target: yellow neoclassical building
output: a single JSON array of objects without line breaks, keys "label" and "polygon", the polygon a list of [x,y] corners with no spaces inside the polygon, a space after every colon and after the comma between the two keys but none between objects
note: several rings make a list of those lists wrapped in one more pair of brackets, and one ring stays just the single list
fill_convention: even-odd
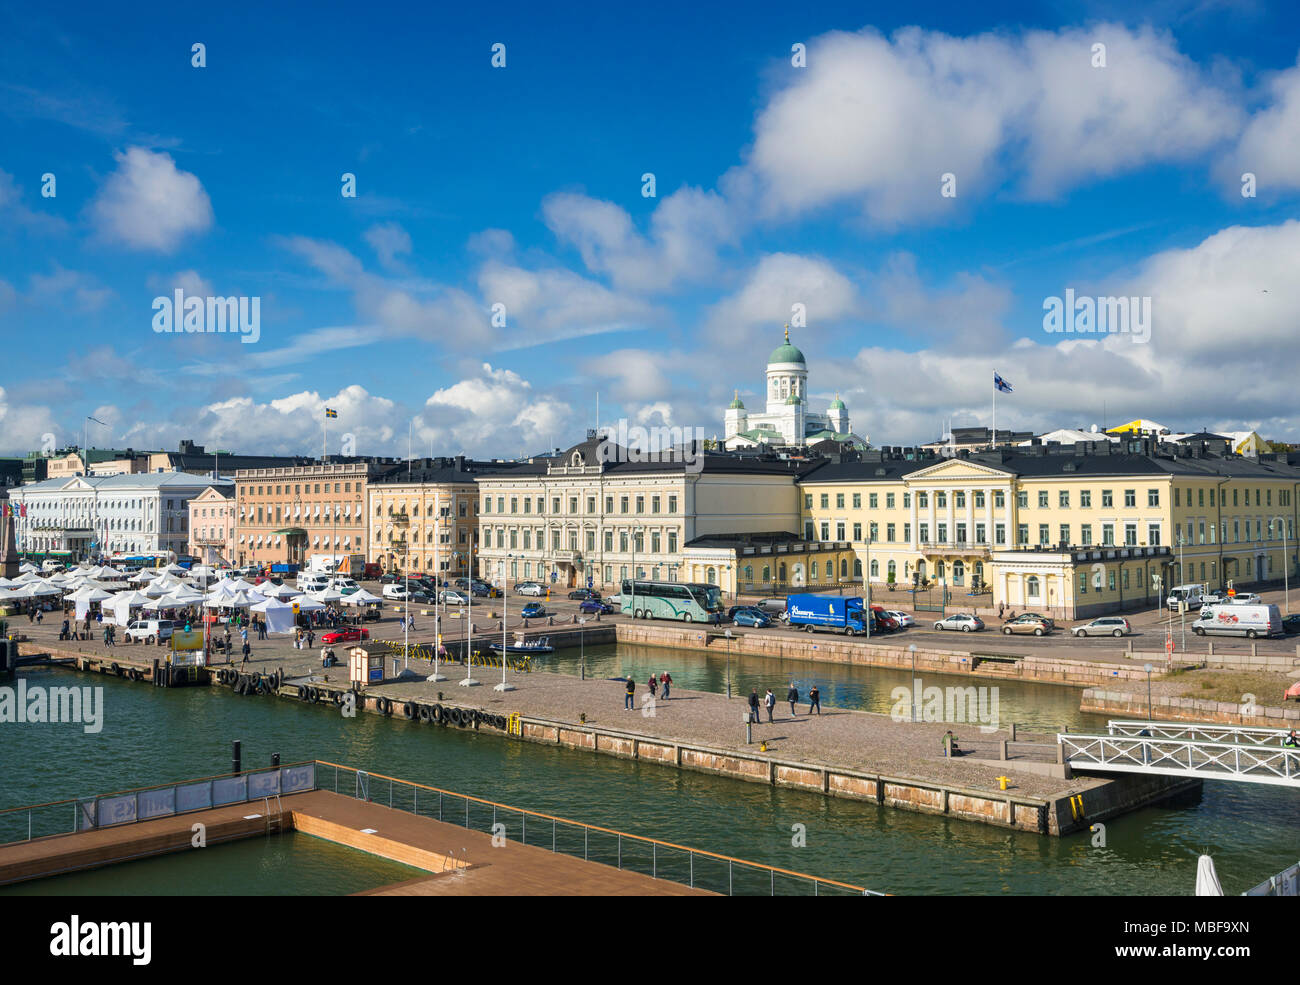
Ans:
[{"label": "yellow neoclassical building", "polygon": [[1242,457],[1215,443],[1170,444],[1144,438],[1117,443],[1103,442],[1009,448],[946,457],[928,450],[888,449],[866,452],[859,461],[830,462],[806,474],[799,483],[804,541],[853,542],[859,565],[869,573],[875,598],[897,586],[929,583],[947,589],[954,605],[1032,609],[1071,619],[1157,603],[1173,584],[1202,583],[1217,587],[1256,585],[1296,573],[1296,492],[1300,471],[1283,456]]}]

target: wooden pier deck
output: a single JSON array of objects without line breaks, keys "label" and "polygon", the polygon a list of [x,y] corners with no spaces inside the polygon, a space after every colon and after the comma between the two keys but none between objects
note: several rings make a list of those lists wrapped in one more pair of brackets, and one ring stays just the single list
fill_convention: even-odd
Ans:
[{"label": "wooden pier deck", "polygon": [[0,846],[0,885],[108,865],[162,854],[193,850],[194,824],[204,824],[206,845],[294,830],[426,870],[431,875],[376,889],[358,895],[712,895],[677,883],[511,841],[495,847],[491,835],[327,791],[314,791],[281,797],[279,813],[268,818],[261,803],[245,803],[164,818]]}]

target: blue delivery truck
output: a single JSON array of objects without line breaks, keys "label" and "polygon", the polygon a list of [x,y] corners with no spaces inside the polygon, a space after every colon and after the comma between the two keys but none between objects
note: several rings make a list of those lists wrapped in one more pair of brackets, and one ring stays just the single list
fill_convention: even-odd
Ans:
[{"label": "blue delivery truck", "polygon": [[851,597],[807,594],[789,595],[787,601],[788,624],[792,627],[802,626],[808,633],[818,629],[827,629],[853,635],[867,634],[871,614],[864,607],[861,597]]}]

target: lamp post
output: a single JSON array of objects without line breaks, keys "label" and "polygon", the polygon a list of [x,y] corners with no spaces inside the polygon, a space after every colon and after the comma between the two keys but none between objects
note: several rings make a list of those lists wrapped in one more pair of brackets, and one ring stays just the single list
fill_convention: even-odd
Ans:
[{"label": "lamp post", "polygon": [[910,644],[909,649],[911,656],[912,671],[911,708],[911,722],[916,723],[916,702],[915,698],[916,692],[916,673],[915,666],[916,652],[917,648],[915,644]]},{"label": "lamp post", "polygon": [[437,682],[446,680],[446,676],[441,674],[439,668],[440,652],[442,644],[441,619],[444,587],[442,580],[440,551],[442,518],[439,492],[435,491],[434,513],[435,517],[434,540],[434,572],[435,594],[434,602],[435,620],[435,672],[426,679],[430,681]]},{"label": "lamp post", "polygon": [[730,658],[732,634],[730,628],[725,630],[725,634],[727,641],[727,672],[726,676],[727,682],[727,698],[731,700],[732,694],[731,662]]},{"label": "lamp post", "polygon": [[509,684],[506,679],[506,668],[508,651],[507,646],[507,614],[508,580],[506,568],[506,559],[512,559],[516,555],[508,554],[498,562],[498,568],[501,578],[503,611],[502,616],[502,682],[495,686],[493,690],[503,692],[515,690],[514,685]]},{"label": "lamp post", "polygon": [[1148,722],[1152,721],[1151,679],[1150,675],[1154,669],[1151,663],[1146,663],[1144,667],[1147,677],[1148,714],[1147,718]]},{"label": "lamp post", "polygon": [[579,618],[580,632],[580,680],[585,681],[585,625],[587,620],[584,618]]},{"label": "lamp post", "polygon": [[870,641],[872,616],[870,586],[870,528],[868,528],[868,537],[864,543],[866,558],[863,570],[863,585],[865,601],[866,615],[865,623],[867,640]]},{"label": "lamp post", "polygon": [[474,574],[472,562],[472,543],[467,546],[466,559],[466,597],[467,601],[466,610],[466,677],[458,682],[458,686],[477,686],[481,683],[473,678],[472,671],[472,632],[473,628],[472,615],[472,609]]}]

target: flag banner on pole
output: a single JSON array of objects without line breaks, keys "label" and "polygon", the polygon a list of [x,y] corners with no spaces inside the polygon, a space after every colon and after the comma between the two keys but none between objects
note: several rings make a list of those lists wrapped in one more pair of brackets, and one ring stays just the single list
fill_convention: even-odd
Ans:
[{"label": "flag banner on pole", "polygon": [[331,408],[325,407],[325,414],[326,418],[337,418],[338,414],[337,410]]},{"label": "flag banner on pole", "polygon": [[994,377],[994,384],[995,390],[1008,393],[1013,392],[1012,386],[1003,379],[1000,375],[995,372]]}]

